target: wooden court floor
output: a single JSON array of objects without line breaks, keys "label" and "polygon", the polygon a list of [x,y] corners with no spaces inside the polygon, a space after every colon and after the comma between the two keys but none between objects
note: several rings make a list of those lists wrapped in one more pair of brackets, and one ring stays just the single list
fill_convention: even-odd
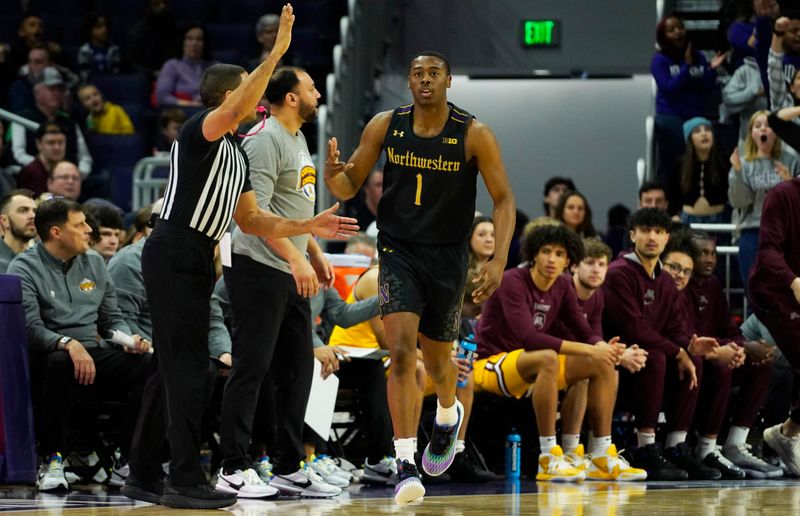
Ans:
[{"label": "wooden court floor", "polygon": [[[293,499],[241,502],[225,511],[242,516],[273,515],[301,516],[397,514],[463,516],[472,515],[517,515],[540,514],[546,515],[611,516],[632,514],[653,516],[662,515],[744,515],[764,514],[780,516],[800,515],[800,480],[664,483],[614,483],[586,482],[576,485],[537,483],[524,480],[517,486],[499,481],[481,486],[454,484],[443,486],[429,486],[429,494],[421,505],[400,507],[394,504],[391,490],[352,486],[337,498],[327,500]],[[221,514],[221,511],[180,511],[143,503],[134,503],[114,491],[107,491],[103,486],[79,486],[66,495],[46,495],[26,486],[0,486],[0,512],[11,514],[139,515],[183,514],[188,515]]]}]

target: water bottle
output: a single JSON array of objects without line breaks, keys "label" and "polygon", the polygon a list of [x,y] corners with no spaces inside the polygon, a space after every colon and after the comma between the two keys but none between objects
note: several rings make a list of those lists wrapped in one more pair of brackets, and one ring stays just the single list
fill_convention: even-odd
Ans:
[{"label": "water bottle", "polygon": [[520,479],[521,459],[521,436],[512,428],[511,433],[506,436],[506,441],[505,445],[506,449],[505,470],[505,475],[507,480]]},{"label": "water bottle", "polygon": [[[467,338],[459,342],[457,352],[457,358],[467,360],[469,364],[469,369],[471,372],[475,353],[477,350],[477,345],[474,339],[474,335],[470,333]],[[466,386],[468,382],[468,378],[464,376],[463,380],[459,375],[457,382],[457,386],[462,388]]]}]

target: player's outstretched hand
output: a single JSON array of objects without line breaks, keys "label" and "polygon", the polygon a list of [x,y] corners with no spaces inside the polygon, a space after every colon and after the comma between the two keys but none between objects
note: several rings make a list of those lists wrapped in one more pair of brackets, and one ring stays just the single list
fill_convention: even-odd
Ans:
[{"label": "player's outstretched hand", "polygon": [[288,49],[291,41],[291,34],[292,28],[295,18],[292,5],[289,3],[283,6],[280,18],[278,33],[276,37],[275,43],[271,52],[275,53],[279,56],[283,56]]},{"label": "player's outstretched hand", "polygon": [[491,295],[500,285],[505,267],[503,262],[491,260],[483,265],[473,282],[478,283],[478,287],[473,293],[473,302],[477,304],[481,303],[490,297]]},{"label": "player's outstretched hand", "polygon": [[314,236],[331,239],[338,239],[343,240],[355,235],[359,229],[356,219],[352,218],[339,216],[334,213],[339,207],[339,202],[315,216],[311,222],[311,232]]},{"label": "player's outstretched hand", "polygon": [[334,137],[328,141],[328,152],[325,165],[324,176],[327,179],[334,177],[347,170],[353,167],[353,163],[349,164],[339,161],[340,153],[338,146],[337,139]]}]

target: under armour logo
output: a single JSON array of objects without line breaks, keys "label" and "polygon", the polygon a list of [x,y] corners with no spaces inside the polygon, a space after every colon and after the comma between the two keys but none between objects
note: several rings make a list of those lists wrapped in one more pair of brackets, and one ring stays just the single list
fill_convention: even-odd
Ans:
[{"label": "under armour logo", "polygon": [[404,131],[393,130],[393,136],[398,136],[402,138],[404,135]]},{"label": "under armour logo", "polygon": [[796,312],[791,312],[790,315],[790,320],[794,320],[798,318],[800,318],[800,314],[799,314]]}]

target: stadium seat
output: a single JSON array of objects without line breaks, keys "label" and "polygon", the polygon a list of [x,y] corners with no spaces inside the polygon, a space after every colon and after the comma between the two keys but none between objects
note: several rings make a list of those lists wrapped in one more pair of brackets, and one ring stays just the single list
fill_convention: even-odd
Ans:
[{"label": "stadium seat", "polygon": [[99,174],[107,174],[110,179],[111,200],[126,212],[131,210],[132,184],[132,172],[136,164],[144,155],[144,143],[142,138],[138,133],[130,136],[88,135],[87,142],[94,160],[94,164],[92,176]]}]

